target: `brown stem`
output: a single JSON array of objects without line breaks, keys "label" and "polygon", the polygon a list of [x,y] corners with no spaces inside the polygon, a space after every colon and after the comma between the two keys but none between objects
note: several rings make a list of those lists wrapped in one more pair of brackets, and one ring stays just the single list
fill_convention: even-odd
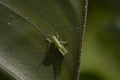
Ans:
[{"label": "brown stem", "polygon": [[82,48],[84,38],[85,32],[86,22],[87,18],[87,14],[88,4],[88,0],[84,0],[84,5],[83,18],[82,26],[81,30],[80,39],[80,48],[78,58],[79,59],[78,62],[77,66],[78,64],[77,69],[77,80],[80,80],[80,64],[81,60]]}]

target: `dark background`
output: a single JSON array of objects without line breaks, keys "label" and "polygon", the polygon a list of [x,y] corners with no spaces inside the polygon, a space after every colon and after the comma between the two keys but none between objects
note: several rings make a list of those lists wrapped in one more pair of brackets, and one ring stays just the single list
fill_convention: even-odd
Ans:
[{"label": "dark background", "polygon": [[120,0],[89,0],[88,15],[86,31],[84,42],[82,58],[81,65],[81,73],[80,80],[120,80]]}]

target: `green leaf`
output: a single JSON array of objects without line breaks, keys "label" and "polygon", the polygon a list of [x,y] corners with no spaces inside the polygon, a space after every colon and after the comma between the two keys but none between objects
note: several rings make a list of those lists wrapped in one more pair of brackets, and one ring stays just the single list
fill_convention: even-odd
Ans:
[{"label": "green leaf", "polygon": [[[53,79],[60,80],[75,80],[77,76],[77,65],[79,53],[80,43],[80,32],[82,32],[81,27],[82,27],[83,15],[83,9],[84,4],[83,0],[0,0],[0,72],[6,75],[7,78],[8,74],[10,76],[17,80],[55,80]],[[68,41],[69,43],[65,48],[67,49],[69,53],[64,57],[60,56],[62,55],[57,54],[58,52],[51,48],[48,48],[48,52],[47,53],[47,48],[44,46],[48,44],[43,40],[46,38],[46,35],[54,35],[57,31],[60,37],[60,40],[64,41]]]}]

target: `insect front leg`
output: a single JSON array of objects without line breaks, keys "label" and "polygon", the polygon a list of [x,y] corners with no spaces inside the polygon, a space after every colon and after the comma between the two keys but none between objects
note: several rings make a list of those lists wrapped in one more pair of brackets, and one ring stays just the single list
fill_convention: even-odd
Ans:
[{"label": "insect front leg", "polygon": [[58,41],[62,44],[68,44],[70,42],[66,41]]}]

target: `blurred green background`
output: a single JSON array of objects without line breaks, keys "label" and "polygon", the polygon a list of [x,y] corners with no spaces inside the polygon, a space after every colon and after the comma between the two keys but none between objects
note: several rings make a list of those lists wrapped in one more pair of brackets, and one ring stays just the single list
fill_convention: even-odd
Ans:
[{"label": "blurred green background", "polygon": [[83,52],[81,62],[81,71],[80,80],[120,80],[120,0],[89,0],[88,15],[86,31],[83,48]]}]

